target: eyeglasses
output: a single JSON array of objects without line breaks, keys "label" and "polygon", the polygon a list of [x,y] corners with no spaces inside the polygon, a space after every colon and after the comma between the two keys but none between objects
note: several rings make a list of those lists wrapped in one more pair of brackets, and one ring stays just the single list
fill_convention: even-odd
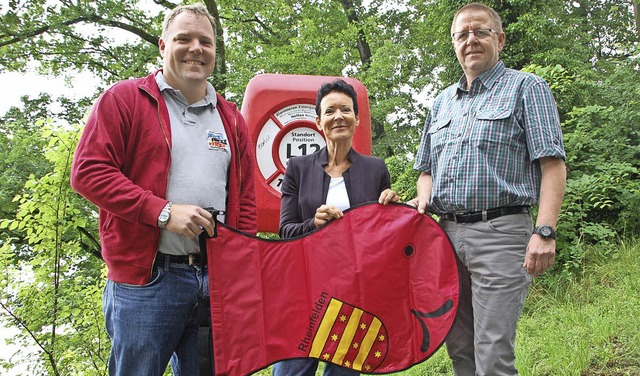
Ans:
[{"label": "eyeglasses", "polygon": [[493,33],[499,34],[496,30],[490,29],[476,29],[471,31],[466,31],[456,32],[452,33],[452,37],[455,42],[464,42],[468,40],[469,34],[474,34],[477,39],[485,39],[489,37]]}]

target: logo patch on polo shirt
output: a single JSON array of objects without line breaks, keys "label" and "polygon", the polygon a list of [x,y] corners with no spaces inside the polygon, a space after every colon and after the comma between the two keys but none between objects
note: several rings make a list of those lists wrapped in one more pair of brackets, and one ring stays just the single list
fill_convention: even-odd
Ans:
[{"label": "logo patch on polo shirt", "polygon": [[207,131],[207,135],[208,145],[209,150],[213,150],[226,151],[227,146],[228,142],[225,136],[225,134],[212,131]]}]

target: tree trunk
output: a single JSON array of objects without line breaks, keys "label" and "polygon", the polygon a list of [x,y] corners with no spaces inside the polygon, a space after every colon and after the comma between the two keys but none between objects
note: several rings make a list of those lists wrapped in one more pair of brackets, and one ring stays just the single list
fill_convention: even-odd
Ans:
[{"label": "tree trunk", "polygon": [[344,9],[347,16],[349,22],[357,27],[358,31],[357,46],[362,64],[363,64],[363,70],[367,70],[370,65],[371,59],[372,54],[371,53],[370,47],[367,41],[356,12],[356,9],[352,0],[339,0]]},{"label": "tree trunk", "polygon": [[214,86],[217,92],[224,95],[226,89],[227,83],[226,51],[224,41],[224,30],[221,23],[217,2],[214,0],[205,0],[205,4],[209,12],[214,18],[216,26],[216,59],[213,75]]},{"label": "tree trunk", "polygon": [[640,38],[640,0],[633,0],[634,14],[636,26],[636,32],[639,38]]}]

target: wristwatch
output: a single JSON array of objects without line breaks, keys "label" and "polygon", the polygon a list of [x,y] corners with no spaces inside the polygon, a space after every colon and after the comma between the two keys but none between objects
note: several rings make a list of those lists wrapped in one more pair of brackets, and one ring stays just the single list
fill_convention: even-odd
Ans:
[{"label": "wristwatch", "polygon": [[542,238],[547,239],[556,239],[556,232],[551,226],[547,225],[540,225],[542,226],[538,226],[533,229],[533,234],[537,234],[541,236]]},{"label": "wristwatch", "polygon": [[159,228],[163,229],[166,228],[170,218],[170,211],[172,204],[172,202],[168,202],[162,210],[158,218],[157,224]]}]

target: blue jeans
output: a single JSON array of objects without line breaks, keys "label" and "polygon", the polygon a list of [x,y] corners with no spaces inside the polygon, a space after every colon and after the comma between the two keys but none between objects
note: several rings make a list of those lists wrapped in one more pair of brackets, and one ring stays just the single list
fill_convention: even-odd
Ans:
[{"label": "blue jeans", "polygon": [[[272,376],[315,376],[319,361],[312,358],[300,358],[298,359],[291,359],[282,361],[274,364],[273,369]],[[330,363],[325,363],[324,376],[355,376],[360,375],[358,371],[353,370]]]},{"label": "blue jeans", "polygon": [[162,376],[170,361],[174,375],[179,376],[199,375],[199,369],[197,339],[198,334],[197,298],[209,295],[207,270],[183,264],[167,263],[163,265],[155,265],[149,283],[141,286],[118,283],[108,280],[103,293],[103,308],[107,332],[113,342],[109,360],[109,374],[127,376]]}]

